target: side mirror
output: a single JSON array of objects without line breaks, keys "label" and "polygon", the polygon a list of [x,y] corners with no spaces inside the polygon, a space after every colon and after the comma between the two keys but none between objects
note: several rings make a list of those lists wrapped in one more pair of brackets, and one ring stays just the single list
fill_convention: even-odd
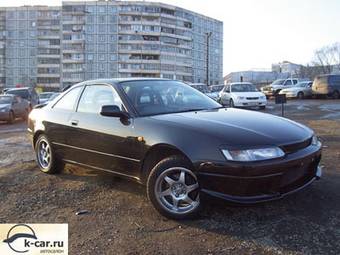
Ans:
[{"label": "side mirror", "polygon": [[119,107],[116,105],[105,105],[103,106],[102,106],[100,114],[103,116],[112,117],[124,118],[128,118],[130,117],[128,113],[126,112],[121,111]]}]

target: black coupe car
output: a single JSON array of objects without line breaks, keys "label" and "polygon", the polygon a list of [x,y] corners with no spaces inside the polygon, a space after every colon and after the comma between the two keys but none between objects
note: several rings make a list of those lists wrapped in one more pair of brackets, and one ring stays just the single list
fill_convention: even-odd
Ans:
[{"label": "black coupe car", "polygon": [[180,219],[193,216],[201,207],[200,194],[205,194],[238,203],[253,203],[277,199],[305,187],[321,176],[319,164],[321,156],[321,145],[313,131],[305,126],[289,120],[268,114],[231,108],[227,109],[200,92],[181,82],[162,79],[107,79],[82,82],[73,86],[46,105],[34,109],[29,116],[29,131],[39,167],[45,173],[56,173],[62,170],[65,163],[70,163],[108,172],[125,177],[146,185],[148,197],[156,209],[162,214],[171,218]]}]

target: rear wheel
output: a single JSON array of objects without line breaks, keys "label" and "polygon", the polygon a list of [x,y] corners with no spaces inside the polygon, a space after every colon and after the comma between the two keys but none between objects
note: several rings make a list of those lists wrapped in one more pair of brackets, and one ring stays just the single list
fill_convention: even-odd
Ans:
[{"label": "rear wheel", "polygon": [[197,177],[191,169],[191,165],[184,157],[178,156],[171,156],[159,162],[152,170],[147,181],[147,194],[152,204],[159,213],[166,217],[174,219],[183,219],[192,217],[197,214],[200,208],[199,187]]},{"label": "rear wheel", "polygon": [[340,95],[338,91],[334,91],[332,95],[332,98],[335,99],[339,99],[340,97]]},{"label": "rear wheel", "polygon": [[49,141],[46,135],[40,135],[37,140],[36,144],[35,145],[35,150],[37,162],[39,167],[41,171],[45,173],[52,174],[59,173],[64,167],[64,165],[62,161],[56,158],[56,157]]},{"label": "rear wheel", "polygon": [[303,99],[304,97],[304,93],[300,91],[300,93],[299,91],[297,95],[298,99]]},{"label": "rear wheel", "polygon": [[14,120],[15,120],[15,116],[13,111],[10,111],[9,114],[9,118],[7,122],[9,123],[7,124],[13,124]]}]

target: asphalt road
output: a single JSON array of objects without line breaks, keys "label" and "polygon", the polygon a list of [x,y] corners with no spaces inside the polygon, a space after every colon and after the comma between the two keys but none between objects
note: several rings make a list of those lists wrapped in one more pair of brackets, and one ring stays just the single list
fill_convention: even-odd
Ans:
[{"label": "asphalt road", "polygon": [[[128,181],[82,168],[68,166],[61,175],[49,175],[39,172],[34,161],[34,155],[26,135],[24,122],[18,121],[12,126],[0,122],[0,223],[24,222],[29,223],[69,223],[70,238],[69,242],[70,254],[340,254],[340,129],[340,100],[290,100],[285,107],[286,117],[302,122],[313,128],[323,141],[323,158],[321,163],[324,171],[323,178],[306,189],[283,200],[253,206],[239,207],[219,201],[205,201],[204,209],[196,220],[176,221],[165,219],[154,210],[146,198],[144,187]],[[271,101],[265,112],[280,115],[281,109]],[[90,213],[80,216],[74,215],[79,209],[86,209]]]}]

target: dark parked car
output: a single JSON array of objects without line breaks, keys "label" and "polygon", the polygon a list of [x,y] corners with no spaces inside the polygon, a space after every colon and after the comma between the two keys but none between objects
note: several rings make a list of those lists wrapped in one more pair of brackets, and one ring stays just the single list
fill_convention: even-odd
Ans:
[{"label": "dark parked car", "polygon": [[9,89],[4,93],[6,94],[10,94],[14,95],[19,96],[24,99],[28,101],[30,109],[32,109],[35,105],[39,104],[39,99],[38,95],[34,89],[33,88],[25,87],[23,88],[17,88]]},{"label": "dark parked car", "polygon": [[2,121],[6,121],[10,124],[14,122],[15,118],[19,117],[25,120],[27,119],[29,111],[29,106],[28,102],[20,97],[13,95],[0,95],[0,120]]},{"label": "dark parked car", "polygon": [[191,216],[199,210],[201,204],[200,193],[239,203],[253,203],[281,198],[286,195],[304,188],[321,175],[321,170],[318,166],[321,158],[321,145],[312,130],[295,122],[268,114],[238,109],[227,109],[200,92],[181,82],[161,79],[110,79],[85,82],[75,85],[44,107],[35,109],[30,113],[28,130],[31,136],[39,167],[45,173],[56,173],[62,170],[65,162],[113,173],[146,185],[148,197],[156,209],[165,216],[180,219]]},{"label": "dark parked car", "polygon": [[320,75],[315,78],[312,87],[312,93],[315,95],[325,95],[330,96],[336,99],[340,98],[340,75]]}]

